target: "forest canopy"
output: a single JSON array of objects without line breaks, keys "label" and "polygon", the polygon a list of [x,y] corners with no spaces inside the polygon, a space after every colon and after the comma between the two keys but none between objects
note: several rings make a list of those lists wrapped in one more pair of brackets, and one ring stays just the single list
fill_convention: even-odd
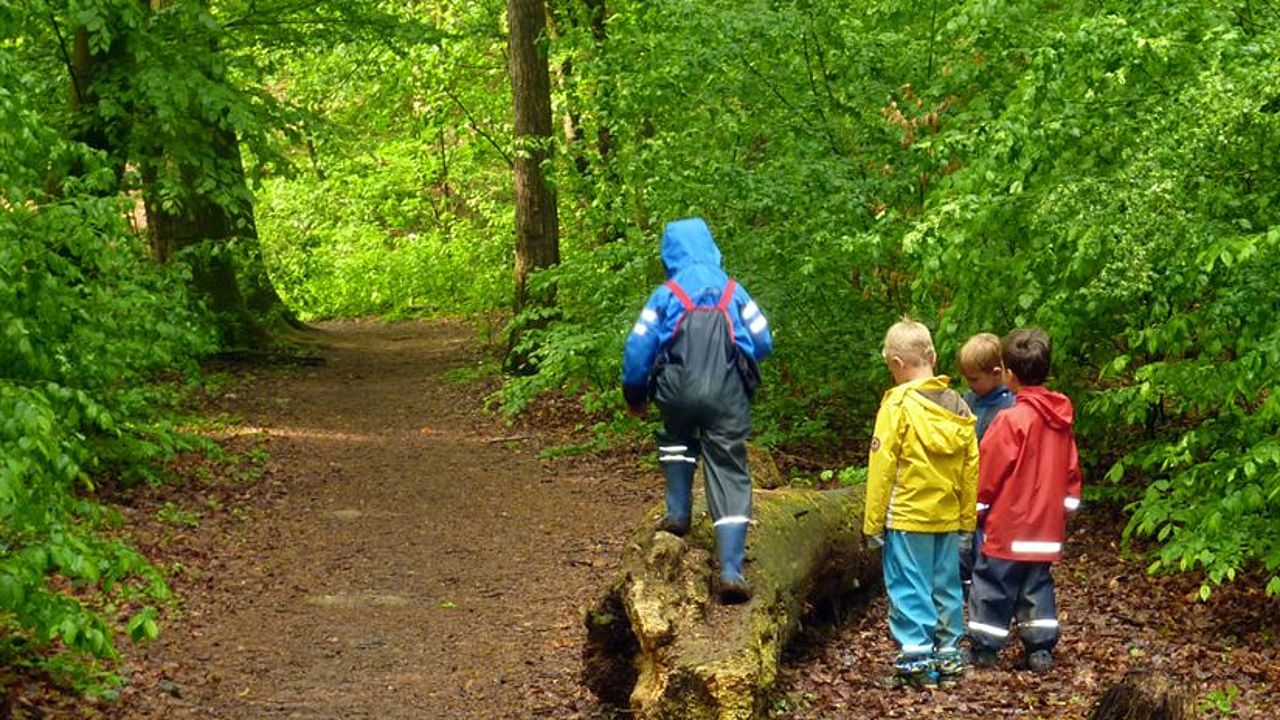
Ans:
[{"label": "forest canopy", "polygon": [[[1280,251],[1280,4],[1274,0],[974,1],[550,0],[546,3],[235,0],[0,0],[0,614],[4,662],[56,646],[106,659],[116,620],[140,638],[157,632],[150,604],[166,595],[161,575],[111,533],[113,512],[92,498],[98,483],[159,482],[161,462],[198,441],[176,430],[176,392],[211,352],[272,345],[303,320],[358,316],[510,318],[523,372],[508,379],[501,398],[514,413],[542,392],[568,393],[598,418],[601,439],[630,427],[617,391],[622,341],[646,293],[663,277],[656,244],[664,222],[694,214],[707,219],[727,260],[769,315],[778,342],[756,413],[757,441],[767,446],[846,446],[862,442],[887,377],[878,355],[884,328],[906,312],[932,327],[943,373],[968,335],[1038,324],[1054,339],[1053,386],[1074,398],[1089,501],[1127,509],[1130,534],[1154,539],[1153,569],[1201,573],[1203,597],[1240,575],[1280,595],[1280,323]],[[518,133],[512,45],[516,9],[542,10],[535,43],[546,70],[550,131]],[[554,192],[556,262],[532,264],[525,287],[514,172],[524,167]]]}]

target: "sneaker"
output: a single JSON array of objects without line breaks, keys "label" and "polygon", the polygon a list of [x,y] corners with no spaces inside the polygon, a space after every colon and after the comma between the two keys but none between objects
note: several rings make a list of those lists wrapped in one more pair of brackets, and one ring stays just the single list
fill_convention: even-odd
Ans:
[{"label": "sneaker", "polygon": [[999,657],[997,651],[987,648],[976,647],[969,650],[968,664],[976,668],[994,668],[998,663]]},{"label": "sneaker", "polygon": [[941,656],[937,658],[936,663],[939,684],[943,687],[954,687],[963,676],[965,669],[965,662],[960,653],[954,653]]},{"label": "sneaker", "polygon": [[883,678],[879,684],[889,689],[903,689],[930,690],[938,688],[940,683],[940,676],[938,672],[933,670],[923,670],[915,672],[905,672],[900,670]]},{"label": "sneaker", "polygon": [[1022,663],[1018,667],[1037,673],[1044,673],[1050,671],[1054,666],[1053,656],[1049,650],[1037,650],[1030,653]]}]

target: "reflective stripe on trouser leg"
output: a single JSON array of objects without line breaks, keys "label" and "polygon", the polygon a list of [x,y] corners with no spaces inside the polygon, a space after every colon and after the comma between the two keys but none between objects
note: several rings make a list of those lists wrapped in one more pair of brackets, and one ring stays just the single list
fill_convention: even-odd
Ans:
[{"label": "reflective stripe on trouser leg", "polygon": [[687,529],[691,520],[692,500],[692,490],[696,468],[696,462],[700,449],[696,440],[690,437],[680,438],[661,432],[658,437],[659,461],[665,476],[665,495],[666,517],[670,521]]},{"label": "reflective stripe on trouser leg", "polygon": [[1017,634],[1029,653],[1039,650],[1052,650],[1057,643],[1059,636],[1055,592],[1050,563],[1024,563],[1027,567],[1021,584],[1019,599],[1016,608]]},{"label": "reflective stripe on trouser leg", "polygon": [[940,655],[958,652],[958,642],[964,634],[964,600],[959,571],[959,538],[958,533],[948,533],[933,534],[935,548],[932,595],[937,614],[937,623],[934,643],[935,649]]},{"label": "reflective stripe on trouser leg", "polygon": [[915,661],[921,656],[931,657],[933,653],[938,616],[932,593],[934,559],[936,554],[934,536],[930,534],[886,530],[882,560],[884,581],[889,600],[889,623],[891,634],[901,650],[900,660]]},{"label": "reflective stripe on trouser leg", "polygon": [[991,557],[980,553],[975,563],[970,591],[968,633],[976,647],[994,650],[1002,648],[1008,640],[1010,624],[1021,585],[1023,570],[1022,563]]}]

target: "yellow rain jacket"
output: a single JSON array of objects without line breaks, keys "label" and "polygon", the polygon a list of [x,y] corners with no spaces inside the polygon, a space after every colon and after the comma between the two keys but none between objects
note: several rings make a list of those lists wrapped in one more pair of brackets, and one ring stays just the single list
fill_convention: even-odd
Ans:
[{"label": "yellow rain jacket", "polygon": [[868,469],[864,534],[881,535],[885,529],[929,533],[964,531],[973,532],[975,528],[978,469],[978,446],[973,415],[959,395],[948,388],[949,380],[945,375],[898,384],[884,394],[877,416]]}]

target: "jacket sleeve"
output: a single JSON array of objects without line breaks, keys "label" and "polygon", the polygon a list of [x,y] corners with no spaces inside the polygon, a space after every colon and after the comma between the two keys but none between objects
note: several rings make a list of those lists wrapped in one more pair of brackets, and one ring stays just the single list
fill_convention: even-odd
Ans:
[{"label": "jacket sleeve", "polygon": [[896,479],[898,459],[901,448],[901,427],[904,417],[900,404],[894,402],[887,393],[877,414],[868,465],[866,497],[863,532],[867,535],[879,535],[884,533],[888,508]]},{"label": "jacket sleeve", "polygon": [[1018,429],[1005,412],[996,415],[987,429],[980,446],[979,476],[976,509],[980,521],[997,500],[1005,482],[1012,474],[1017,463],[1019,450],[1021,444],[1018,437]]},{"label": "jacket sleeve", "polygon": [[742,330],[749,339],[753,357],[758,363],[772,353],[773,343],[769,322],[757,304],[747,291],[739,284],[735,299]]},{"label": "jacket sleeve", "polygon": [[1082,476],[1079,464],[1078,451],[1073,433],[1070,437],[1069,460],[1066,487],[1066,496],[1064,500],[1065,509],[1069,512],[1075,512],[1081,504],[1082,484]]},{"label": "jacket sleeve", "polygon": [[976,502],[979,472],[979,448],[976,431],[967,448],[962,472],[960,492],[960,528],[962,532],[974,532],[976,527]]},{"label": "jacket sleeve", "polygon": [[629,406],[636,407],[646,404],[648,398],[649,374],[658,355],[665,303],[665,294],[670,292],[661,287],[650,296],[625,341],[622,372],[622,383],[624,396]]}]

